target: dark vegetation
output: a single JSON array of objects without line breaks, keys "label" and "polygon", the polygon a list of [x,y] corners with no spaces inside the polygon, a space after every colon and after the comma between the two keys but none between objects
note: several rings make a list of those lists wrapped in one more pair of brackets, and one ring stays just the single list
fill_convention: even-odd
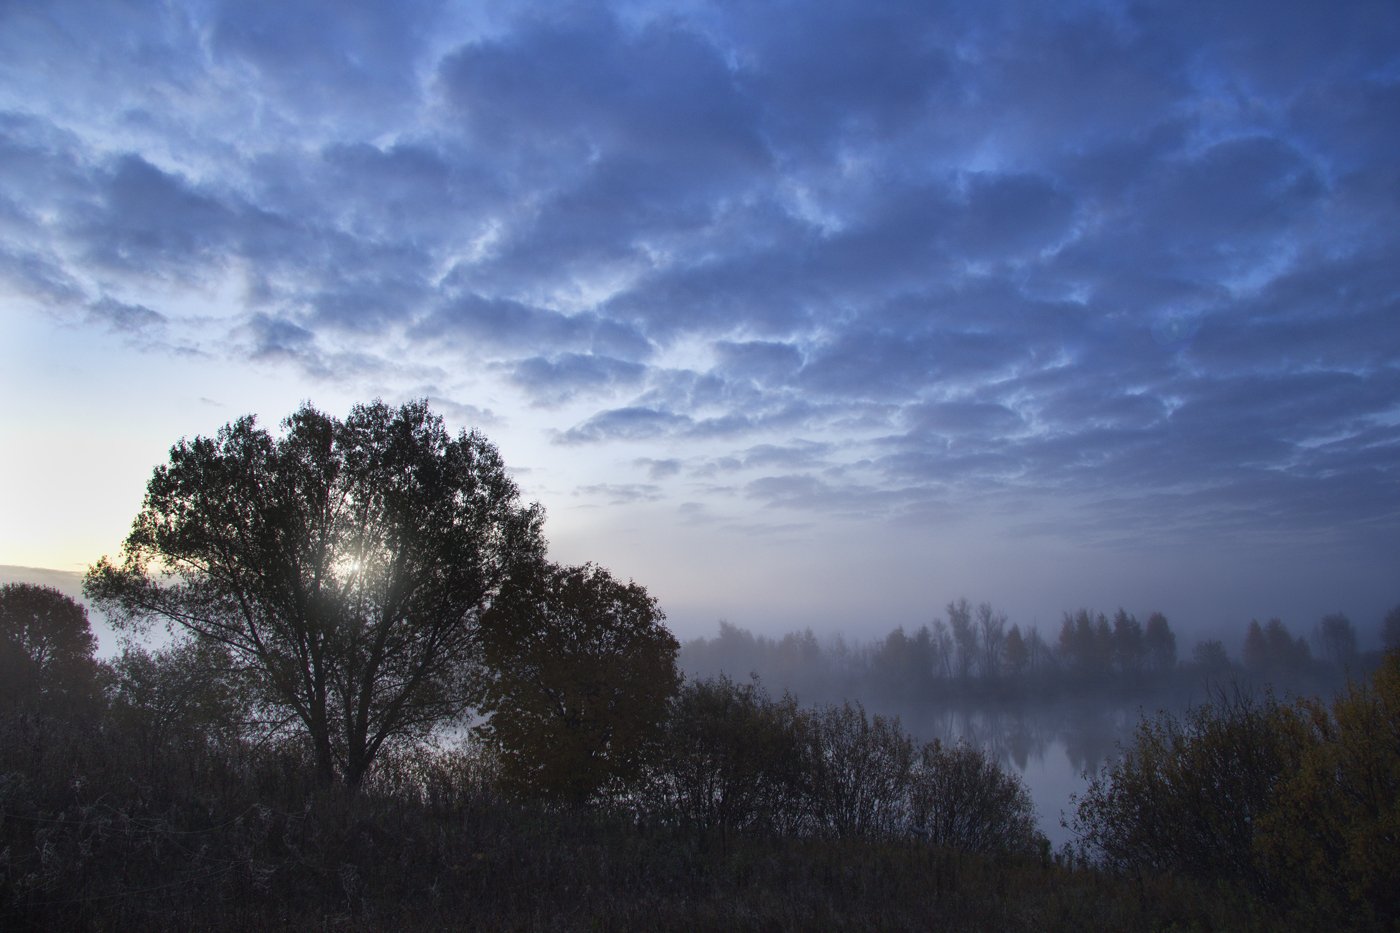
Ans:
[{"label": "dark vegetation", "polygon": [[1370,682],[1351,687],[1329,705],[1312,698],[1285,705],[1267,695],[1227,694],[1183,717],[1163,716],[1144,722],[1120,760],[1099,773],[1078,803],[1073,823],[1081,838],[1081,851],[1112,871],[1140,879],[1171,872],[1277,908],[1299,929],[1395,930],[1400,924],[1400,652],[1390,652]]},{"label": "dark vegetation", "polygon": [[[979,747],[915,741],[896,720],[844,699],[818,707],[771,695],[757,679],[679,678],[676,645],[646,590],[594,566],[560,567],[545,561],[539,509],[521,504],[493,448],[477,435],[449,436],[422,404],[393,408],[359,406],[344,422],[303,407],[276,439],[245,418],[213,438],[181,443],[154,476],[119,565],[103,560],[89,573],[87,593],[133,636],[162,620],[172,635],[156,649],[131,641],[118,658],[98,661],[84,609],[52,589],[22,584],[0,588],[0,921],[4,930],[379,929],[1393,929],[1400,779],[1400,660],[1392,654],[1373,679],[1327,704],[1239,699],[1144,723],[1120,762],[1099,773],[1075,811],[1078,845],[1052,855],[1021,782]],[[1135,663],[1169,678],[1161,625],[1148,620],[1140,654],[1107,654],[1089,616],[1091,653],[1040,649],[978,609],[976,641],[892,686],[995,679],[1051,685],[1035,665],[1083,663],[1085,673]]]}]

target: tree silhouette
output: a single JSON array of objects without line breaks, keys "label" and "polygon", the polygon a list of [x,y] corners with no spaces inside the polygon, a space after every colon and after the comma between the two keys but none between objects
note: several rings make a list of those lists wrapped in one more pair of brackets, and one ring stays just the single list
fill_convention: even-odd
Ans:
[{"label": "tree silhouette", "polygon": [[1151,666],[1158,671],[1169,671],[1176,667],[1177,660],[1176,636],[1171,630],[1166,616],[1159,612],[1153,612],[1148,619],[1144,635],[1144,644]]},{"label": "tree silhouette", "polygon": [[1400,650],[1400,604],[1388,611],[1382,622],[1382,643],[1387,650]]},{"label": "tree silhouette", "polygon": [[1346,668],[1354,663],[1357,653],[1357,639],[1355,630],[1347,615],[1340,613],[1331,613],[1323,617],[1319,623],[1316,635],[1319,653],[1328,663],[1338,668]]},{"label": "tree silhouette", "polygon": [[982,750],[960,743],[951,747],[934,741],[921,747],[913,768],[908,794],[912,827],[932,844],[963,852],[1033,852],[1042,838],[1035,827],[1035,810],[1028,791],[1017,776],[1004,771]]},{"label": "tree silhouette", "polygon": [[0,699],[12,705],[29,705],[41,703],[50,710],[91,697],[95,690],[95,640],[84,607],[56,589],[32,584],[8,584],[0,588]]},{"label": "tree silhouette", "polygon": [[358,785],[384,744],[425,734],[462,711],[474,686],[472,649],[480,616],[493,602],[513,567],[542,559],[541,509],[522,506],[497,450],[477,432],[451,436],[422,400],[394,409],[379,401],[355,407],[343,422],[305,405],[283,422],[284,435],[274,438],[249,415],[223,427],[215,438],[199,437],[173,446],[168,464],[156,468],[118,566],[104,558],[88,572],[84,590],[122,627],[138,627],[160,618],[229,649],[235,661],[256,674],[261,702],[294,718],[309,740],[320,781]]},{"label": "tree silhouette", "polygon": [[577,804],[587,802],[610,780],[626,781],[639,773],[643,752],[660,728],[668,700],[678,687],[675,659],[679,644],[661,623],[665,616],[640,584],[618,582],[605,569],[590,564],[574,567],[538,566],[514,577],[482,626],[483,658],[487,667],[480,710],[491,718],[477,730],[500,752],[505,781],[517,790]]}]

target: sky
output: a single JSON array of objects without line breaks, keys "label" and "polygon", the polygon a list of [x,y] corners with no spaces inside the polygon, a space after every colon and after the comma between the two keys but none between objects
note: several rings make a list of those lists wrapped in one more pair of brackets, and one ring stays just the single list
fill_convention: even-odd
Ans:
[{"label": "sky", "polygon": [[869,635],[930,622],[950,599],[990,600],[1016,623],[1053,631],[1065,609],[1165,611],[1177,629],[1239,640],[1249,619],[1277,616],[1304,632],[1326,611],[1348,612],[1367,642],[1400,595],[1400,4],[1383,2],[944,3],[810,2],[154,2],[0,1],[0,564],[77,571],[121,547],[152,471],[173,444],[252,412],[270,428],[305,401],[342,417],[356,401],[427,399],[453,430],[478,426],[500,449],[527,499],[543,503],[553,559],[597,562],[648,587],[682,637],[711,633],[719,618],[766,633],[802,627]]}]

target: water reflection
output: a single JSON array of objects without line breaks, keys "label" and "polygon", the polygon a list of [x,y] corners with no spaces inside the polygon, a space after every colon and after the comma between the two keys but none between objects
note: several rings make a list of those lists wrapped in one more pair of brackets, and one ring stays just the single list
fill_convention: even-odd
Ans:
[{"label": "water reflection", "polygon": [[903,726],[917,741],[966,742],[987,751],[1003,767],[1022,776],[1036,806],[1041,828],[1057,848],[1072,835],[1060,823],[1071,811],[1071,795],[1079,793],[1087,784],[1087,777],[1116,758],[1121,746],[1129,742],[1143,715],[1155,715],[1160,708],[1179,713],[1189,704],[1184,699],[1148,707],[1141,704],[1070,701],[1051,703],[929,705],[884,703],[868,706],[871,712],[899,718]]}]

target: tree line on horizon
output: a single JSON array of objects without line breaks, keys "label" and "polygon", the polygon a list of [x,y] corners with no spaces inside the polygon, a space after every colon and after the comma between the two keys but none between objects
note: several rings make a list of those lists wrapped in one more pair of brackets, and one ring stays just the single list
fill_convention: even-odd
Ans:
[{"label": "tree line on horizon", "polygon": [[[1239,657],[1234,658],[1219,639],[1202,639],[1185,658],[1179,654],[1177,635],[1162,612],[1150,612],[1145,623],[1120,607],[1112,616],[1086,609],[1064,613],[1054,641],[1046,639],[1034,625],[1024,631],[986,601],[973,606],[964,598],[948,602],[946,615],[908,634],[902,626],[868,642],[853,642],[840,635],[820,640],[810,628],[771,638],[721,620],[716,636],[691,638],[680,645],[679,664],[685,672],[699,676],[757,676],[766,683],[810,699],[856,696],[896,703],[920,701],[1071,698],[1108,694],[1127,698],[1161,693],[1196,694],[1209,685],[1235,681],[1297,692],[1326,691],[1376,667],[1381,652],[1360,652],[1355,627],[1344,613],[1324,615],[1309,638],[1294,635],[1280,619],[1248,623]],[[1382,622],[1382,641],[1387,649],[1400,648],[1400,609],[1397,605]]]}]

